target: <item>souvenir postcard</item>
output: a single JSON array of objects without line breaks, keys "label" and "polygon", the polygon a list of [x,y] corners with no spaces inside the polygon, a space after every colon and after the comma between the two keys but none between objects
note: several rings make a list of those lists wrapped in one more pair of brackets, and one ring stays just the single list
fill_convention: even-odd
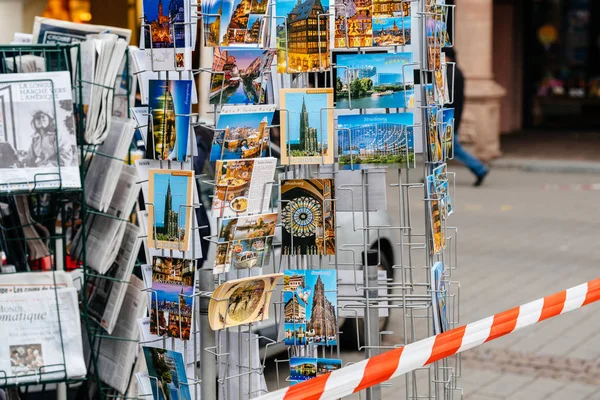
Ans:
[{"label": "souvenir postcard", "polygon": [[210,92],[210,104],[259,104],[264,102],[264,89],[271,73],[263,73],[269,71],[275,54],[274,50],[250,48],[234,49],[216,47],[214,51]]},{"label": "souvenir postcard", "polygon": [[301,357],[290,357],[290,380],[292,385],[317,377],[317,358]]},{"label": "souvenir postcard", "polygon": [[189,4],[184,0],[143,0],[143,46],[146,50],[146,54],[151,58],[151,70],[156,71],[181,70],[190,70],[192,63],[191,35],[190,30],[191,24],[185,23],[191,21],[188,14]]},{"label": "souvenir postcard", "polygon": [[292,164],[333,164],[334,160],[333,149],[334,144],[333,111],[333,89],[280,89],[280,106],[281,158],[281,165]]},{"label": "souvenir postcard", "polygon": [[379,47],[394,46],[403,46],[411,44],[411,16],[405,17],[394,17],[390,18],[376,17],[373,18],[373,46]]},{"label": "souvenir postcard", "polygon": [[444,159],[450,159],[454,157],[454,132],[456,127],[454,125],[454,111],[453,107],[448,109],[443,109],[442,113],[442,117],[441,134],[443,146],[444,155]]},{"label": "souvenir postcard", "polygon": [[152,293],[150,320],[150,330],[152,334],[178,338],[184,340],[189,340],[192,327],[193,296],[194,262],[190,260],[153,256],[152,261]]},{"label": "souvenir postcard", "polygon": [[442,226],[440,197],[435,184],[435,179],[433,175],[429,175],[426,180],[428,199],[428,208],[433,240],[431,246],[432,253],[435,254],[439,253],[445,246],[445,238]]},{"label": "souvenir postcard", "polygon": [[427,128],[427,140],[428,150],[430,154],[430,160],[433,162],[443,162],[443,154],[442,143],[439,130],[439,126],[440,124],[438,118],[440,113],[437,107],[431,106],[426,110],[427,118],[428,118],[426,126]]},{"label": "souvenir postcard", "polygon": [[355,0],[343,0],[335,2],[335,27],[334,48],[341,48],[369,47],[373,45],[372,12],[372,0],[361,1]]},{"label": "souvenir postcard", "polygon": [[451,198],[449,190],[449,183],[447,173],[447,164],[444,163],[438,167],[433,170],[433,174],[435,182],[436,189],[440,198],[440,202],[442,214],[442,218],[445,219],[450,215],[453,214],[453,210]]},{"label": "souvenir postcard", "polygon": [[256,267],[263,267],[268,261],[269,257],[278,214],[276,213],[269,213],[236,218],[221,219],[218,238],[217,250],[213,272],[214,274],[228,272],[232,266],[236,269],[248,269]]},{"label": "souvenir postcard", "polygon": [[432,84],[425,84],[427,85],[423,85],[425,90],[426,101],[426,105],[431,106],[437,105],[436,104],[436,96],[434,90],[434,85]]},{"label": "souvenir postcard", "polygon": [[340,359],[321,358],[317,358],[317,376],[325,374],[333,371],[342,368],[342,360]]},{"label": "souvenir postcard", "polygon": [[237,159],[244,159],[262,157],[266,156],[270,141],[269,130],[276,107],[275,105],[263,105],[231,106],[223,106],[216,127],[215,137],[211,148],[210,161]]},{"label": "souvenir postcard", "polygon": [[412,53],[369,53],[363,54],[341,53],[336,56],[337,67],[336,72],[336,108],[410,108],[414,106],[414,67],[412,63]]},{"label": "souvenir postcard", "polygon": [[148,230],[148,247],[159,249],[169,249],[181,251],[188,251],[189,247],[193,209],[193,199],[194,171],[186,170],[149,169],[149,180],[148,219],[149,223]]},{"label": "souvenir postcard", "polygon": [[329,2],[318,0],[275,0],[277,45],[277,73],[284,73],[321,72],[329,69],[331,64],[329,46]]},{"label": "souvenir postcard", "polygon": [[319,358],[299,357],[290,357],[290,385],[294,385],[321,375],[340,369],[342,366],[342,360],[340,359]]},{"label": "souvenir postcard", "polygon": [[81,185],[71,86],[70,72],[13,73],[0,75],[0,192],[19,190],[27,190],[57,188],[79,188]]},{"label": "souvenir postcard", "polygon": [[334,255],[336,250],[335,237],[335,208],[333,179],[289,179],[281,181],[281,221],[283,226],[282,233],[282,254],[287,255]]},{"label": "souvenir postcard", "polygon": [[261,43],[262,32],[268,21],[265,16],[268,10],[268,0],[202,0],[202,12],[204,13],[205,35],[205,46],[217,47],[218,46],[237,46],[247,44],[253,44],[257,45]]},{"label": "souvenir postcard", "polygon": [[398,0],[393,1],[383,0],[344,0],[335,3],[335,23],[334,46],[338,48],[346,48],[380,46],[403,46],[411,43],[411,2]]},{"label": "souvenir postcard", "polygon": [[216,288],[209,303],[209,324],[213,330],[217,330],[268,319],[269,315],[270,300],[272,292],[283,274],[278,273],[227,281]]},{"label": "souvenir postcard", "polygon": [[444,11],[426,14],[426,28],[428,64],[428,69],[432,71],[441,70],[442,58],[441,48],[449,44],[449,38],[445,21]]},{"label": "souvenir postcard", "polygon": [[190,123],[192,80],[149,80],[149,114],[147,141],[147,151],[146,158],[161,160],[172,160],[185,161],[188,152]]},{"label": "souvenir postcard", "polygon": [[443,275],[444,267],[442,262],[436,262],[431,269],[431,285],[432,289],[431,294],[432,305],[434,320],[434,334],[440,334],[449,330],[446,302],[447,296],[446,287]]},{"label": "souvenir postcard", "polygon": [[284,270],[284,323],[289,328],[293,327],[289,335],[284,325],[285,336],[284,343],[292,345],[304,344],[325,345],[337,345],[337,274],[335,269],[329,270]]},{"label": "souvenir postcard", "polygon": [[272,182],[274,175],[277,161],[274,157],[256,158],[257,159],[217,161],[215,169],[215,194],[212,205],[213,215],[221,217],[259,213],[268,206],[271,198]]},{"label": "souvenir postcard", "polygon": [[435,95],[435,99],[438,105],[442,105],[446,104],[450,102],[448,87],[447,77],[447,73],[446,57],[445,53],[441,53],[440,57],[441,63],[441,68],[434,71],[433,75],[434,79]]},{"label": "souvenir postcard", "polygon": [[338,120],[338,161],[341,168],[360,169],[363,165],[378,164],[399,164],[410,165],[414,163],[415,156],[414,151],[414,118],[413,113],[392,113],[388,114],[371,114],[339,115]]},{"label": "souvenir postcard", "polygon": [[388,17],[406,17],[410,16],[411,12],[411,1],[395,0],[390,1],[388,0],[373,0],[373,18]]},{"label": "souvenir postcard", "polygon": [[191,400],[191,396],[187,378],[184,360],[182,353],[163,349],[143,346],[143,348],[153,399],[158,400]]}]

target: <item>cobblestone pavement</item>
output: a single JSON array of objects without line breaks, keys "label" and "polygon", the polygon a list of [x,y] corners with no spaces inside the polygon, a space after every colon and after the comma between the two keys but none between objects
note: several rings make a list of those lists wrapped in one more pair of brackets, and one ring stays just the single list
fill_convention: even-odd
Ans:
[{"label": "cobblestone pavement", "polygon": [[[457,173],[455,211],[449,222],[458,228],[459,269],[453,273],[453,279],[460,281],[460,325],[471,322],[584,282],[600,277],[600,218],[598,214],[600,192],[595,190],[567,190],[553,190],[554,185],[587,184],[600,183],[600,176],[591,174],[556,174],[534,173],[503,169],[493,169],[482,188],[471,188],[473,178],[464,168],[453,168]],[[458,385],[463,388],[464,398],[473,400],[600,399],[600,304],[594,304],[557,317],[486,344],[463,354],[462,375]],[[405,399],[404,378],[396,378],[390,387],[382,387],[383,399]],[[402,343],[401,315],[388,326],[395,333],[386,338],[387,342]],[[422,193],[415,193],[414,216],[423,220]],[[344,364],[361,359],[363,355],[356,352],[342,354]],[[389,199],[389,212],[397,215],[397,200]],[[418,379],[420,385],[427,386],[428,377],[423,374]],[[269,386],[273,389],[273,381],[268,374]]]}]

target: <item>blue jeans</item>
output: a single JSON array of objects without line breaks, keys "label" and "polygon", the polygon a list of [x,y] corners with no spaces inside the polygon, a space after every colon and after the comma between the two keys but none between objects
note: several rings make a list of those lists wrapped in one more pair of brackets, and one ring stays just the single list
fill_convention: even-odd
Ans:
[{"label": "blue jeans", "polygon": [[474,156],[469,153],[463,148],[458,139],[458,132],[455,131],[454,138],[454,159],[463,164],[470,170],[478,177],[485,175],[488,172],[488,168],[478,159]]}]

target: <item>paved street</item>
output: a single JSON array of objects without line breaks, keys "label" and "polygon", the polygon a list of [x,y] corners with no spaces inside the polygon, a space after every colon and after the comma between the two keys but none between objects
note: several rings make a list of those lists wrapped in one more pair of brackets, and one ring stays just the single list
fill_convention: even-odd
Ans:
[{"label": "paved street", "polygon": [[[472,177],[465,169],[457,168],[455,215],[450,217],[449,225],[458,227],[459,268],[451,278],[460,281],[460,325],[465,324],[578,284],[600,277],[600,259],[598,206],[600,198],[600,186],[561,186],[580,184],[600,183],[600,177],[592,174],[561,174],[529,173],[516,170],[498,169],[492,171],[484,186],[480,188],[471,188]],[[458,385],[463,388],[464,398],[473,400],[512,399],[600,399],[600,304],[594,304],[536,325],[487,344],[463,354],[462,375]],[[383,399],[405,399],[405,378],[396,378],[390,387],[383,387]],[[402,343],[402,314],[396,311],[389,327],[395,333],[385,338],[387,344]],[[413,194],[413,219],[423,221],[422,191],[418,188]],[[427,376],[418,373],[419,396],[426,394]],[[344,364],[362,359],[362,353],[343,353]],[[389,212],[397,215],[397,200],[388,195]],[[275,389],[273,370],[266,372],[270,389]],[[419,325],[418,339],[427,336],[423,323]],[[424,264],[422,253],[415,253],[420,257],[414,265]]]}]

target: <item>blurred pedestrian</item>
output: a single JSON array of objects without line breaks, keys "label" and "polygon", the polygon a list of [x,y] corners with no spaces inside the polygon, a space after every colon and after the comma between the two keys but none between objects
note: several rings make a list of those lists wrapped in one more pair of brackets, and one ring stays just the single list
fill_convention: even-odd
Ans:
[{"label": "blurred pedestrian", "polygon": [[[447,62],[455,62],[455,68],[448,67],[448,80],[449,88],[454,94],[454,100],[453,104],[445,105],[449,108],[454,108],[454,138],[453,142],[454,148],[454,159],[463,164],[476,176],[476,180],[473,185],[477,187],[482,185],[485,178],[489,172],[489,168],[480,160],[465,150],[459,142],[458,136],[461,122],[465,99],[464,88],[464,76],[457,61],[456,54],[453,48],[443,48]],[[454,70],[454,79],[452,79],[452,70]],[[451,86],[454,81],[454,87]]]}]

